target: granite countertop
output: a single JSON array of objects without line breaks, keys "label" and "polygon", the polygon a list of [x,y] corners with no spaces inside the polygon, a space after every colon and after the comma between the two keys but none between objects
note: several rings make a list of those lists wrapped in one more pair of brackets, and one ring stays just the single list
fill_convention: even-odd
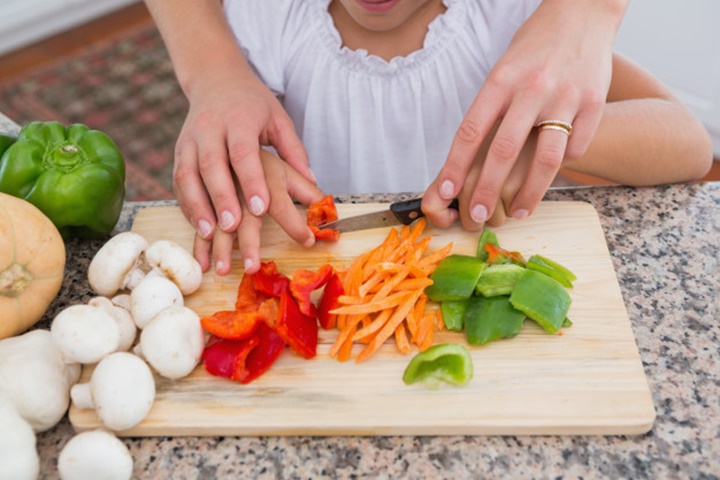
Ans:
[{"label": "granite countertop", "polygon": [[[196,437],[124,438],[135,460],[135,478],[359,478],[471,478],[490,477],[513,478],[720,478],[720,280],[719,271],[720,231],[720,182],[651,188],[604,187],[553,190],[547,193],[547,200],[577,200],[591,203],[598,211],[653,396],[657,419],[650,433],[640,436],[560,436],[316,437]],[[87,301],[92,295],[85,277],[89,263],[102,241],[69,240],[67,272],[61,293],[37,327],[47,328],[51,318],[65,306]],[[66,417],[55,429],[38,435],[38,448],[41,458],[41,478],[57,478],[57,454],[74,433]],[[135,213],[145,207],[168,202],[126,203],[117,231],[129,230]],[[340,197],[341,202],[385,201],[398,198],[390,196]]]},{"label": "granite countertop", "polygon": [[[673,478],[720,479],[720,253],[720,182],[648,188],[605,187],[551,190],[546,200],[577,200],[591,203],[598,211],[653,396],[657,417],[651,432],[641,436],[565,436],[311,437],[193,437],[123,438],[135,461],[134,477],[159,479],[270,478],[526,478]],[[36,328],[49,328],[51,318],[66,306],[85,302],[93,296],[86,279],[88,264],[103,242],[72,239],[67,243],[68,261],[62,290]],[[56,479],[58,453],[74,433],[67,417],[52,430],[37,435],[42,479]],[[169,202],[126,203],[116,231],[128,230],[137,211],[145,207]],[[338,197],[340,202],[391,201],[399,196]],[[17,133],[17,126],[0,113],[0,132]]]}]

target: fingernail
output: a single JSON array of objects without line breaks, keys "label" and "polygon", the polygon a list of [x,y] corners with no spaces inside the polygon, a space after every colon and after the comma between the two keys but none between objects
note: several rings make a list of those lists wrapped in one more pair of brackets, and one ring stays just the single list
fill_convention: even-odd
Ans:
[{"label": "fingernail", "polygon": [[527,218],[529,214],[528,210],[522,209],[516,209],[513,214],[513,218],[522,220],[523,219]]},{"label": "fingernail", "polygon": [[204,238],[208,238],[212,232],[212,228],[208,222],[204,220],[200,220],[198,223],[198,231],[201,237]]},{"label": "fingernail", "polygon": [[262,214],[265,208],[265,204],[261,198],[257,196],[253,196],[250,200],[249,205],[250,210],[253,215],[258,216]]},{"label": "fingernail", "polygon": [[219,260],[216,264],[216,271],[219,272],[223,271],[223,270],[225,266],[224,262],[220,261]]},{"label": "fingernail", "polygon": [[220,225],[223,230],[227,230],[231,228],[234,222],[234,216],[228,211],[224,211],[221,215],[220,221]]},{"label": "fingernail", "polygon": [[313,246],[315,242],[315,240],[314,236],[310,236],[304,243],[304,247],[308,247],[308,248]]},{"label": "fingernail", "polygon": [[449,180],[445,180],[441,185],[439,190],[440,196],[444,199],[452,199],[454,196],[454,183]]},{"label": "fingernail", "polygon": [[253,267],[254,263],[252,259],[248,258],[246,258],[243,263],[244,267],[244,268],[246,271],[251,269]]},{"label": "fingernail", "polygon": [[314,173],[311,169],[308,168],[308,171],[312,179],[315,183],[317,183],[317,179]]},{"label": "fingernail", "polygon": [[474,222],[478,223],[482,223],[486,221],[487,217],[487,209],[482,205],[475,205],[471,211],[471,217]]}]

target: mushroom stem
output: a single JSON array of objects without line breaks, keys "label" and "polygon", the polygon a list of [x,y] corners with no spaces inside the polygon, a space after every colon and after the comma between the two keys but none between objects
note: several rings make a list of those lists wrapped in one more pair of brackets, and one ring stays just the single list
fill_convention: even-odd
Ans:
[{"label": "mushroom stem", "polygon": [[77,408],[82,409],[94,409],[95,407],[93,400],[90,383],[78,383],[73,386],[70,391],[70,396],[73,402]]}]

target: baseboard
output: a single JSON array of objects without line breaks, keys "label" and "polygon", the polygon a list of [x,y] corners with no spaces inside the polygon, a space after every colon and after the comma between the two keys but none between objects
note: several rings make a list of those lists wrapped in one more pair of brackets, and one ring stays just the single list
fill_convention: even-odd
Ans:
[{"label": "baseboard", "polygon": [[60,33],[129,5],[139,3],[140,0],[76,0],[69,2],[65,0],[26,0],[22,2],[13,2],[7,7],[3,7],[3,20],[0,26],[0,55],[10,52]]}]

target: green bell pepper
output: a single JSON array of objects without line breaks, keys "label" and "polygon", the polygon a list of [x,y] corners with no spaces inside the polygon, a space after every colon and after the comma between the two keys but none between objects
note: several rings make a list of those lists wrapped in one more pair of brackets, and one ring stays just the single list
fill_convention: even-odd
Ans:
[{"label": "green bell pepper", "polygon": [[440,381],[461,386],[466,384],[473,378],[473,367],[472,358],[467,350],[460,344],[440,344],[431,347],[413,357],[403,375],[403,382],[408,385],[421,381],[427,388],[434,389],[439,387]]},{"label": "green bell pepper", "polygon": [[1,158],[5,151],[16,142],[16,137],[6,134],[0,134],[0,158]]},{"label": "green bell pepper", "polygon": [[427,287],[425,292],[429,299],[433,301],[460,300],[469,298],[475,290],[475,286],[486,264],[477,258],[471,256],[454,254],[448,256],[442,260],[430,277],[434,284]]},{"label": "green bell pepper", "polygon": [[490,297],[500,295],[509,295],[525,272],[525,268],[512,263],[491,265],[483,271],[476,285],[476,292],[486,297]]},{"label": "green bell pepper", "polygon": [[461,300],[448,300],[441,302],[441,311],[444,325],[446,329],[453,331],[462,331],[464,326],[463,318],[467,307],[468,299]]},{"label": "green bell pepper", "polygon": [[526,265],[527,268],[541,272],[553,278],[559,282],[564,286],[568,288],[573,288],[572,282],[576,280],[576,276],[568,269],[562,265],[548,258],[538,254],[531,256]]},{"label": "green bell pepper", "polygon": [[566,289],[556,280],[542,273],[528,269],[517,283],[510,296],[510,302],[513,307],[523,312],[531,319],[535,321],[547,332],[552,334],[557,333],[564,324],[571,302],[570,296]]},{"label": "green bell pepper", "polygon": [[485,247],[487,243],[498,246],[499,244],[496,234],[492,231],[486,228],[481,232],[478,242],[476,252],[476,257],[483,261],[487,261],[488,257],[488,253]]},{"label": "green bell pepper", "polygon": [[14,144],[7,149],[0,159],[0,191],[23,199],[35,205],[54,223],[64,238],[75,236],[90,238],[99,238],[109,234],[117,222],[123,205],[125,190],[125,164],[121,153],[112,140],[102,132],[77,124],[66,127],[57,122],[31,122],[23,127]]},{"label": "green bell pepper", "polygon": [[515,337],[520,331],[525,319],[525,314],[517,310],[511,305],[507,296],[479,297],[470,298],[464,318],[466,338],[470,345],[482,345],[498,339]]}]

